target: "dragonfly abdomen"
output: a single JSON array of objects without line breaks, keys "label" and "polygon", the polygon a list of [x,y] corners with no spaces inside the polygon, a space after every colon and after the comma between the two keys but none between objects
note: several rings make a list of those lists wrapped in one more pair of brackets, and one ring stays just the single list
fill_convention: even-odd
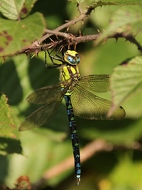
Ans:
[{"label": "dragonfly abdomen", "polygon": [[67,112],[69,123],[71,136],[73,151],[73,153],[75,161],[75,172],[77,180],[77,184],[79,184],[81,175],[81,171],[80,156],[79,144],[78,137],[78,133],[76,124],[74,115],[73,110],[72,104],[71,102],[70,95],[65,95],[64,97],[66,104]]}]

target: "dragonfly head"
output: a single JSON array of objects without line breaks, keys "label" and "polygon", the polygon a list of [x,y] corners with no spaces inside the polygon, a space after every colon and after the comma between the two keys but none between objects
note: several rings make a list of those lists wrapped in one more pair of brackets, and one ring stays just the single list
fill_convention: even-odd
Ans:
[{"label": "dragonfly head", "polygon": [[65,62],[69,64],[70,65],[76,65],[80,63],[80,59],[79,55],[76,51],[72,50],[67,50],[64,54],[64,58]]}]

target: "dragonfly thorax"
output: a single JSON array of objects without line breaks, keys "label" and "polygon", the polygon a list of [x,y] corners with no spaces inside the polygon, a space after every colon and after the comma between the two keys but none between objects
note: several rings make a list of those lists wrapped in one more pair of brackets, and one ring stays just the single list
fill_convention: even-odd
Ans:
[{"label": "dragonfly thorax", "polygon": [[71,66],[67,65],[66,67],[66,65],[62,65],[61,70],[60,81],[64,81],[62,82],[66,81],[70,82],[68,81],[78,81],[79,77],[80,79],[80,75],[79,71],[78,66]]},{"label": "dragonfly thorax", "polygon": [[80,79],[80,75],[79,71],[78,66],[62,65],[61,70],[60,81],[63,82],[61,86],[62,86],[63,89],[67,87],[68,89],[66,95],[70,95],[70,94],[76,85],[79,79]]}]

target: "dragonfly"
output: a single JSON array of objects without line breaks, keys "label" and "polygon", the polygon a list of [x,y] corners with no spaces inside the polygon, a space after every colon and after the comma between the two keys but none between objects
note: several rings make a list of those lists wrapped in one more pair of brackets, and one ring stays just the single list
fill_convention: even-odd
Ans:
[{"label": "dragonfly", "polygon": [[[71,50],[67,50],[61,57],[57,57],[54,59],[60,61],[60,64],[54,66],[60,66],[60,81],[56,84],[40,88],[35,91],[28,96],[27,99],[28,102],[33,104],[42,105],[42,106],[32,113],[23,121],[19,127],[20,131],[28,130],[46,124],[55,116],[62,101],[64,98],[66,105],[66,109],[68,117],[72,144],[74,160],[75,175],[77,180],[77,184],[79,184],[81,177],[80,149],[79,147],[78,132],[75,117],[74,115],[78,116],[85,119],[94,120],[98,119],[101,120],[110,120],[115,119],[117,120],[125,118],[125,110],[120,106],[116,109],[112,115],[108,119],[108,112],[111,107],[112,102],[99,96],[95,95],[95,92],[100,93],[106,92],[110,90],[109,80],[111,76],[106,74],[98,75],[94,75],[80,76],[78,65],[80,62],[80,58],[78,52]],[[53,62],[54,57],[51,57]]]}]

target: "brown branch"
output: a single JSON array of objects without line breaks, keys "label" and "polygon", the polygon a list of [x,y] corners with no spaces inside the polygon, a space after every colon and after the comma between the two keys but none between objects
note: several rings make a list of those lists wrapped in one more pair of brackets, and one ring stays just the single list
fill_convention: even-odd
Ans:
[{"label": "brown branch", "polygon": [[[82,150],[81,148],[81,163],[82,163],[89,159],[99,152],[102,151],[107,151],[120,150],[142,150],[142,146],[140,143],[136,142],[133,143],[129,145],[114,145],[105,141],[100,139],[101,140],[97,140],[93,141],[85,146]],[[49,180],[54,178],[59,175],[60,175],[66,171],[73,168],[74,166],[73,155],[62,162],[49,169],[44,173],[42,178],[35,184],[34,183],[34,188],[37,189]]]},{"label": "brown branch", "polygon": [[132,34],[124,33],[117,33],[113,35],[108,37],[109,38],[116,38],[116,39],[120,38],[124,38],[128,41],[136,45],[139,51],[142,51],[142,46],[135,38]]},{"label": "brown branch", "polygon": [[[70,28],[69,27],[76,24],[77,22],[85,20],[85,18],[89,16],[94,9],[100,6],[101,8],[104,5],[116,5],[116,3],[112,3],[111,1],[111,3],[107,2],[107,3],[101,1],[96,3],[89,5],[91,6],[88,6],[85,12],[82,12],[80,8],[80,4],[78,3],[77,5],[80,15],[76,18],[70,21],[66,21],[68,22],[60,26],[53,30],[51,31],[54,32],[58,32],[66,28]],[[43,37],[38,40],[38,43],[41,44],[42,42],[54,34],[52,33],[48,34],[47,34],[43,36]]]},{"label": "brown branch", "polygon": [[64,46],[73,45],[83,42],[87,42],[91,40],[96,40],[100,34],[90,35],[84,36],[80,36],[76,37],[71,34],[61,32],[57,32],[48,30],[48,32],[53,34],[57,36],[60,36],[67,39],[62,39],[55,41],[51,41],[50,43],[42,45],[40,45],[36,42],[35,41],[32,45],[25,48],[21,51],[16,54],[20,54],[24,53],[28,54],[33,53],[37,53],[41,51],[45,51],[52,48],[56,47],[57,45],[59,46],[63,45]]},{"label": "brown branch", "polygon": [[[81,163],[82,163],[89,159],[90,158],[96,153],[102,150],[106,150],[107,151],[111,149],[110,145],[105,143],[103,140],[97,140],[92,142],[87,145],[82,149],[81,150],[80,155],[81,153]],[[59,164],[54,167],[53,167],[44,173],[43,178],[47,180],[50,179],[51,179],[60,174],[74,167],[74,165],[73,156],[72,156],[68,158]]]},{"label": "brown branch", "polygon": [[[91,11],[94,9],[89,7],[86,11],[87,12],[82,13],[76,18],[70,21],[69,21],[66,23],[60,26],[53,30],[52,31],[52,32],[56,33],[54,32],[58,32],[75,24],[80,21],[84,20],[91,12]],[[40,44],[45,40],[51,36],[53,35],[53,33],[51,34],[52,33],[44,35],[41,39],[38,40],[39,45]]]},{"label": "brown branch", "polygon": [[[24,49],[20,52],[18,52],[18,54],[27,53],[25,54],[35,53],[35,54],[41,51],[45,51],[49,49],[53,48],[57,46],[64,46],[75,45],[79,43],[82,43],[95,40],[102,34],[87,35],[85,36],[80,36],[76,37],[73,35],[69,33],[59,32],[54,31],[50,30],[46,30],[46,32],[48,32],[50,34],[63,37],[63,39],[59,39],[56,41],[52,41],[49,43],[43,45],[39,45],[37,42],[32,44],[32,45]],[[119,38],[123,38],[132,43],[136,45],[138,49],[138,50],[142,51],[142,47],[140,43],[133,37],[135,36],[125,33],[116,33],[114,34],[109,36],[104,40],[107,40],[109,38],[115,38],[117,41]]]},{"label": "brown branch", "polygon": [[[57,45],[60,46],[61,45],[63,47],[67,46],[74,45],[76,46],[78,43],[85,42],[93,40],[95,40],[102,34],[96,34],[92,35],[75,37],[75,36],[69,33],[61,32],[64,29],[66,29],[73,25],[75,25],[77,22],[85,20],[91,13],[94,9],[100,6],[107,5],[116,5],[116,3],[107,3],[100,1],[98,2],[93,4],[88,7],[85,12],[82,12],[80,8],[80,4],[77,4],[77,7],[79,11],[80,15],[76,18],[75,18],[60,26],[53,30],[46,29],[45,31],[45,35],[43,36],[38,40],[29,46],[25,48],[21,51],[16,54],[28,53],[27,54],[34,52],[36,54],[41,51],[45,51],[51,48],[53,48],[57,46]],[[138,47],[138,50],[142,51],[142,47],[138,41],[130,34],[126,33],[115,33],[115,34],[108,36],[105,40],[109,38],[115,38],[117,39],[121,37],[122,39],[122,37],[134,44]],[[61,36],[59,37],[63,37],[63,39],[59,40],[58,39],[55,41],[47,44],[41,45],[42,42],[48,39],[55,34],[56,37]]]},{"label": "brown branch", "polygon": [[74,36],[72,34],[63,32],[59,32],[52,30],[46,29],[45,32],[49,34],[52,34],[56,36],[60,36],[64,38],[68,38],[68,39],[72,36]]},{"label": "brown branch", "polygon": [[[53,48],[57,46],[59,47],[63,47],[72,45],[76,46],[79,43],[86,42],[94,40],[95,40],[102,34],[97,34],[85,36],[79,36],[77,37],[69,33],[65,32],[60,32],[64,29],[66,29],[73,25],[75,25],[77,22],[85,20],[91,13],[94,9],[100,6],[107,5],[116,5],[116,3],[109,2],[105,3],[106,2],[99,1],[99,2],[92,4],[87,8],[85,12],[82,12],[80,8],[80,4],[77,4],[77,7],[80,14],[78,17],[73,19],[62,25],[58,27],[53,30],[46,29],[45,32],[44,36],[43,36],[38,40],[33,43],[27,47],[23,48],[22,50],[15,53],[13,54],[16,55],[24,53],[27,54],[33,53],[36,54],[41,51],[45,51],[51,48]],[[138,50],[142,51],[142,45],[135,39],[133,35],[124,32],[122,33],[116,33],[105,38],[106,41],[109,38],[116,38],[116,39],[120,38],[124,38],[128,41],[136,45],[138,49]],[[64,39],[57,39],[56,41],[52,41],[47,44],[43,44],[41,43],[49,38],[54,35],[58,38],[59,36],[63,38]],[[11,55],[8,55],[5,57],[9,56],[13,56]]]}]

